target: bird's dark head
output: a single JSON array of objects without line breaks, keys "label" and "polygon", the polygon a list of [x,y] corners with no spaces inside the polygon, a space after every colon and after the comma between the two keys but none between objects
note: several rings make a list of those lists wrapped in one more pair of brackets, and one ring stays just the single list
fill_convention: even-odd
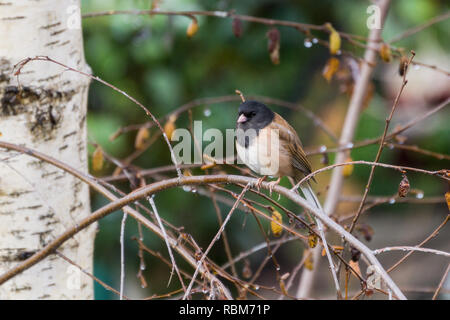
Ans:
[{"label": "bird's dark head", "polygon": [[237,123],[237,127],[244,130],[251,129],[259,130],[265,127],[272,122],[275,115],[267,106],[262,103],[255,101],[245,101],[239,106]]}]

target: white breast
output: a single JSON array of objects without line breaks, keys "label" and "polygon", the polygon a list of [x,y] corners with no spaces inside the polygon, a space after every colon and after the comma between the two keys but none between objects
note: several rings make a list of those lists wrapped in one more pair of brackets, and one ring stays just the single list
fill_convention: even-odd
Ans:
[{"label": "white breast", "polygon": [[278,176],[280,160],[279,149],[279,138],[275,131],[270,131],[262,129],[257,137],[252,140],[249,146],[246,148],[238,143],[236,143],[236,147],[238,156],[238,163],[247,165],[251,170],[260,175]]}]

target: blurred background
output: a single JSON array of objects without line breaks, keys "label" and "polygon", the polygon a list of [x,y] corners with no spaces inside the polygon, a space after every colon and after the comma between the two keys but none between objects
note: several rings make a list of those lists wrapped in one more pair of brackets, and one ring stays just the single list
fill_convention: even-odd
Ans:
[{"label": "blurred background", "polygon": [[[149,108],[158,119],[194,99],[232,95],[239,88],[246,96],[260,95],[300,104],[313,112],[338,136],[348,107],[349,93],[337,76],[329,82],[321,74],[330,56],[327,48],[309,41],[304,34],[292,28],[280,27],[280,62],[277,66],[271,62],[267,48],[268,26],[242,21],[242,36],[238,38],[232,33],[232,20],[212,17],[198,17],[199,29],[193,38],[188,38],[185,33],[191,19],[180,16],[157,16],[119,15],[84,19],[83,26],[86,59],[94,74],[122,89]],[[422,174],[408,173],[412,191],[408,197],[417,199],[412,203],[386,203],[375,207],[361,216],[360,223],[372,227],[374,234],[368,245],[372,248],[400,245],[416,245],[427,237],[445,218],[449,211],[443,197],[449,186],[441,179]],[[369,33],[366,26],[368,1],[355,0],[287,1],[264,0],[238,1],[163,0],[158,2],[160,10],[234,10],[239,14],[321,25],[329,21],[337,30],[364,36]],[[113,141],[109,139],[118,128],[149,121],[142,110],[126,98],[98,82],[91,82],[89,95],[88,124],[89,141],[99,144],[112,156],[122,160],[134,152],[136,130],[123,134]],[[219,227],[212,200],[197,193],[173,189],[158,194],[155,199],[160,215],[193,236],[201,248],[206,249]],[[407,77],[409,81],[390,127],[405,123],[429,110],[450,96],[450,78],[445,73],[419,66],[411,66]],[[386,64],[379,59],[373,78],[373,92],[362,113],[355,137],[356,141],[380,136],[401,81],[398,71],[398,59]],[[167,288],[171,269],[151,255],[145,255],[145,268],[142,272],[149,286],[143,289],[136,275],[140,268],[137,243],[130,238],[138,236],[137,224],[128,218],[126,228],[126,270],[125,295],[134,298],[144,298],[178,289],[178,282],[174,279]],[[445,257],[421,253],[415,253],[391,274],[409,298],[430,299],[447,267],[449,261]],[[120,223],[123,215],[118,211],[100,221],[95,250],[95,275],[118,290],[120,277]],[[450,18],[395,43],[395,47],[416,51],[415,60],[450,71]],[[382,39],[389,41],[407,29],[421,24],[450,10],[449,3],[444,0],[392,0]],[[450,150],[450,111],[447,107],[404,133],[405,144],[418,146],[437,153],[448,155]],[[238,210],[226,227],[232,254],[237,255],[265,241],[252,215]],[[285,117],[298,132],[307,150],[314,150],[323,145],[332,147],[336,144],[302,112],[268,104],[272,109]],[[234,129],[239,101],[201,105],[192,110],[192,119],[203,121],[203,128]],[[380,162],[434,170],[449,168],[449,160],[396,148],[385,148]],[[109,10],[150,9],[150,0],[82,0],[82,13]],[[395,197],[402,176],[396,171],[377,168],[369,196]],[[170,164],[170,156],[163,139],[159,138],[132,163],[142,168],[152,168]],[[366,166],[355,166],[352,175],[345,180],[342,195],[348,200],[361,198],[370,168]],[[300,262],[304,245],[295,241],[284,244],[276,254],[282,273],[289,272]],[[331,277],[324,259],[320,265],[313,296],[334,298]],[[447,226],[424,247],[450,251],[450,233]],[[352,150],[351,159],[374,161],[378,144]],[[144,241],[147,246],[167,257],[167,250],[163,241],[144,230]],[[257,282],[269,286],[277,285],[273,265],[268,263]],[[227,262],[223,245],[219,240],[209,255],[219,265]],[[249,268],[254,272],[267,254],[264,249],[248,257]],[[359,202],[342,201],[335,217],[356,211]],[[381,262],[389,267],[405,253],[399,251],[380,255]],[[324,192],[330,177],[330,171],[317,176],[316,190]],[[118,299],[96,283],[95,299]],[[361,58],[363,50],[343,40],[342,48]],[[95,210],[107,203],[103,197],[92,193],[92,206]],[[323,156],[318,155],[309,157],[315,169],[325,166]],[[176,127],[188,127],[189,118],[186,112],[177,118]],[[95,175],[106,176],[113,174],[115,166],[110,164]],[[450,299],[450,277],[443,288],[441,299]],[[328,33],[313,30],[311,38],[328,39]],[[300,210],[282,198],[279,202],[296,212]],[[220,202],[221,215],[226,215],[230,207]],[[241,260],[237,265],[238,273],[242,274],[245,264]],[[118,183],[119,187],[128,193],[129,183]],[[182,268],[190,269],[178,256],[177,261]],[[358,282],[353,278],[353,293],[359,288]],[[341,239],[331,236],[330,241],[339,245]],[[264,229],[270,230],[268,221],[263,220]],[[201,169],[193,169],[192,174],[202,174]],[[282,185],[288,186],[288,180],[282,179]],[[156,128],[151,128],[150,135],[156,134]],[[333,161],[334,155],[329,153],[329,162]],[[166,172],[166,176],[174,176],[174,172]],[[277,297],[268,292],[265,297]],[[383,297],[376,294],[368,299]]]}]

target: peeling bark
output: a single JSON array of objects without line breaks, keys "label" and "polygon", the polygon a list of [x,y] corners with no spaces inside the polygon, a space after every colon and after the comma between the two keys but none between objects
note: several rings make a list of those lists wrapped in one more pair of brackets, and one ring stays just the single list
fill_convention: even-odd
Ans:
[{"label": "peeling bark", "polygon": [[[0,1],[0,139],[13,143],[26,145],[66,162],[74,167],[87,172],[87,149],[86,114],[89,80],[72,72],[65,72],[62,67],[42,61],[26,64],[18,80],[13,73],[13,66],[26,57],[44,55],[81,70],[89,71],[84,58],[82,36],[80,25],[79,1],[68,0]],[[90,213],[89,191],[87,186],[71,176],[43,162],[18,153],[0,150],[0,274],[32,255],[52,239]],[[91,279],[57,256],[52,256],[0,286],[0,299],[93,299],[93,284]],[[62,247],[60,251],[88,271],[92,272],[93,249],[95,233],[95,225],[81,232]]]}]

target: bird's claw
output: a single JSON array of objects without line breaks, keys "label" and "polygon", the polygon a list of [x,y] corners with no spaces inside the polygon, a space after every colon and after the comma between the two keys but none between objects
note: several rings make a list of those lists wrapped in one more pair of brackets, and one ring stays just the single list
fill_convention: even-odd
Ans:
[{"label": "bird's claw", "polygon": [[268,183],[269,187],[269,192],[270,196],[272,196],[273,188],[280,183],[281,178],[279,178],[275,181],[272,181]]},{"label": "bird's claw", "polygon": [[266,176],[262,176],[264,177],[259,178],[255,184],[254,186],[255,186],[258,191],[260,191],[261,186],[263,181],[268,177]]}]

